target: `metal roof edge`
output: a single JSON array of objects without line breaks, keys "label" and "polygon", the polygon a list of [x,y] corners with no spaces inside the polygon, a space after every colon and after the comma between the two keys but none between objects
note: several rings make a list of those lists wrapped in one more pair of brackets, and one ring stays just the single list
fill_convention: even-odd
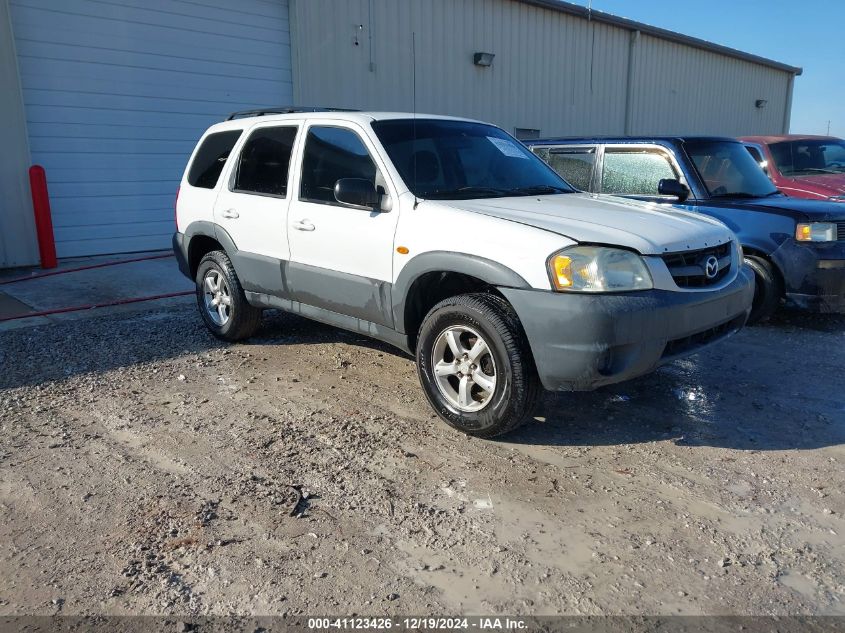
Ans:
[{"label": "metal roof edge", "polygon": [[659,38],[769,67],[798,76],[803,73],[803,69],[763,57],[697,38],[614,15],[561,0],[515,0],[523,3],[564,13],[633,31],[638,31]]}]

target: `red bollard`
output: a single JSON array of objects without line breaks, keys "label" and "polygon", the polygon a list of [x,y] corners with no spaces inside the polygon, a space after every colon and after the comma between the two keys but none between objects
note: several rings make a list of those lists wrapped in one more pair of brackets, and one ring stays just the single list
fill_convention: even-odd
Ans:
[{"label": "red bollard", "polygon": [[57,260],[50,205],[45,170],[41,165],[32,165],[29,170],[29,174],[34,211],[35,221],[42,268],[47,269],[57,267]]}]

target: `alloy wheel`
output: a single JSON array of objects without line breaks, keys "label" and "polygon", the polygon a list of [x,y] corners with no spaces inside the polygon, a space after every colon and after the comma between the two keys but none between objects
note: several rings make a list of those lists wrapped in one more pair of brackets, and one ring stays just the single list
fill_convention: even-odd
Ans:
[{"label": "alloy wheel", "polygon": [[481,410],[489,404],[495,392],[497,378],[495,361],[488,345],[478,332],[469,327],[460,325],[448,327],[439,334],[435,341],[432,352],[432,366],[436,384],[440,392],[452,406],[463,412],[473,412]]},{"label": "alloy wheel", "polygon": [[206,274],[203,281],[204,305],[208,315],[212,322],[219,327],[225,326],[231,317],[232,303],[232,299],[229,287],[222,273],[212,267]]}]

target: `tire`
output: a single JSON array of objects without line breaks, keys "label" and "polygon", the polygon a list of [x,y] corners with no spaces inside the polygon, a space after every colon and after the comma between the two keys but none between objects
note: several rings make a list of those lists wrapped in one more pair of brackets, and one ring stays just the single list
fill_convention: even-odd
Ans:
[{"label": "tire", "polygon": [[[539,400],[541,388],[530,349],[517,315],[505,300],[495,295],[479,293],[455,296],[436,304],[425,317],[419,332],[416,354],[418,375],[425,395],[436,412],[447,424],[466,434],[483,438],[490,438],[507,433],[529,420]],[[477,358],[458,362],[453,350],[455,340],[461,350],[473,351],[479,338],[486,344],[487,352],[479,354]],[[455,371],[460,373],[437,376],[435,364],[439,371]],[[467,392],[461,392],[461,383],[466,376]],[[490,378],[494,379],[494,387],[490,389]],[[468,370],[472,373],[467,376],[461,372]],[[480,387],[485,384],[489,392]]]},{"label": "tire", "polygon": [[746,255],[744,260],[754,273],[755,279],[755,290],[753,302],[747,325],[751,325],[762,322],[770,318],[777,310],[783,296],[783,284],[778,272],[770,261],[762,257],[751,255]]},{"label": "tire", "polygon": [[[199,263],[195,280],[197,305],[204,323],[214,336],[222,340],[232,342],[243,340],[251,336],[259,326],[263,310],[253,307],[248,303],[231,261],[224,251],[208,252]],[[215,310],[211,304],[214,299],[221,298],[212,289],[218,279],[223,285],[217,286],[225,304],[223,312],[219,311],[219,302]],[[211,288],[208,284],[211,279]]]}]

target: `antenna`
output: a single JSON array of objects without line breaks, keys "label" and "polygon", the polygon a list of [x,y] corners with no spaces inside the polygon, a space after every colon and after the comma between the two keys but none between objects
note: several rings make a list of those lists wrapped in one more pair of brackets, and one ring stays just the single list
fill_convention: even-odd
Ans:
[{"label": "antenna", "polygon": [[412,31],[412,109],[413,121],[412,126],[413,130],[412,134],[413,138],[412,146],[413,156],[413,172],[412,176],[413,182],[413,194],[415,199],[413,209],[416,209],[419,203],[416,193],[417,185],[417,155],[416,144],[417,140],[416,119],[417,106],[416,101],[416,56],[415,31]]}]

